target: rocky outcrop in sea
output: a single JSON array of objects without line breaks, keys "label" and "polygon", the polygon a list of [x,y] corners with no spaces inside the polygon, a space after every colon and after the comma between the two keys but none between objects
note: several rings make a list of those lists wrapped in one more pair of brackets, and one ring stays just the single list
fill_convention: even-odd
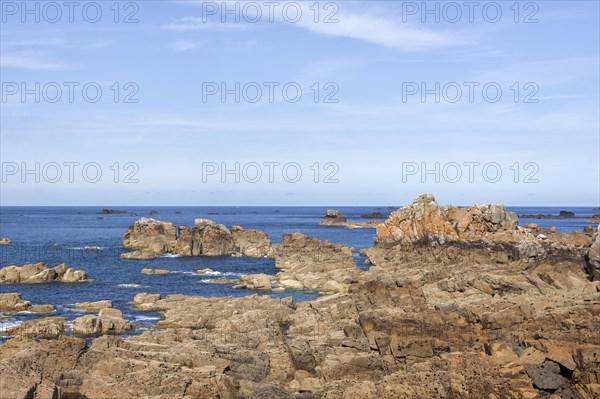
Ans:
[{"label": "rocky outcrop in sea", "polygon": [[89,282],[86,272],[69,267],[65,264],[61,264],[53,268],[49,268],[47,264],[41,262],[34,264],[28,264],[21,266],[8,266],[0,269],[0,284],[23,283],[49,283],[53,282],[70,283]]},{"label": "rocky outcrop in sea", "polygon": [[128,228],[123,238],[123,247],[134,251],[122,254],[121,258],[132,259],[153,259],[166,253],[184,256],[220,256],[231,255],[257,257],[269,256],[272,242],[266,233],[255,230],[246,230],[239,226],[233,226],[231,230],[225,226],[206,219],[196,219],[193,227],[187,226],[176,227],[173,223],[159,221],[149,218],[141,218]]}]

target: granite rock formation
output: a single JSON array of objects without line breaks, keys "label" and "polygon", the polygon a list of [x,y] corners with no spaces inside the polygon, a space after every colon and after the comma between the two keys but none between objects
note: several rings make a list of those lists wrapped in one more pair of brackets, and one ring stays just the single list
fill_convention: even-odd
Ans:
[{"label": "granite rock formation", "polygon": [[336,210],[327,210],[325,215],[323,219],[321,220],[320,225],[323,226],[343,226],[346,224],[347,218]]},{"label": "granite rock formation", "polygon": [[10,313],[23,311],[27,311],[37,313],[48,313],[54,311],[55,309],[53,305],[32,305],[30,301],[23,300],[20,294],[16,293],[0,293],[0,312],[10,312]]},{"label": "granite rock formation", "polygon": [[241,278],[241,283],[234,288],[261,289],[272,289],[271,280],[276,280],[275,288],[300,290],[304,289],[315,290],[326,293],[341,292],[345,291],[352,282],[356,280],[361,272],[355,263],[350,248],[343,244],[338,244],[313,238],[301,233],[284,234],[282,242],[273,247],[273,252],[275,259],[275,267],[283,270],[274,276],[263,274],[246,275]]},{"label": "granite rock formation", "polygon": [[270,255],[271,247],[271,241],[268,235],[264,232],[256,230],[246,230],[240,226],[233,226],[231,230],[233,236],[235,249],[236,253],[241,256],[256,257],[266,257]]},{"label": "granite rock formation", "polygon": [[152,259],[167,253],[184,256],[219,256],[232,255],[256,257],[262,257],[269,256],[271,252],[271,244],[270,239],[266,233],[255,230],[246,230],[239,226],[234,226],[231,231],[225,226],[206,219],[196,219],[193,227],[183,226],[177,227],[171,223],[157,221],[153,219],[141,218],[128,228],[123,238],[123,247],[134,251],[121,254],[121,258],[130,259]]},{"label": "granite rock formation", "polygon": [[63,263],[53,268],[49,268],[46,264],[41,262],[34,264],[27,264],[20,267],[16,266],[8,266],[0,269],[0,284],[21,283],[49,283],[53,282],[70,283],[89,282],[87,275],[84,271],[76,270]]},{"label": "granite rock formation", "polygon": [[[354,271],[347,261],[349,249],[298,234],[287,236],[274,250],[277,265],[305,287],[312,285],[314,270],[334,276],[342,263],[350,276],[338,293],[302,303],[256,295],[238,298],[209,298],[178,295],[137,294],[133,303],[141,309],[161,312],[164,318],[156,324],[157,330],[130,337],[102,336],[87,347],[83,340],[68,339],[32,341],[20,336],[0,347],[0,391],[8,397],[121,398],[213,398],[373,399],[472,398],[499,399],[594,399],[600,397],[600,281],[590,281],[589,264],[595,260],[597,237],[586,233],[562,234],[548,231],[544,239],[530,229],[518,227],[514,215],[497,205],[476,206],[465,209],[438,205],[429,195],[395,212],[378,229],[374,248],[367,251],[373,264],[369,271]],[[267,285],[257,277],[257,286]],[[334,260],[321,259],[326,254]]]},{"label": "granite rock formation", "polygon": [[118,309],[112,308],[103,308],[99,310],[98,315],[87,315],[77,318],[73,322],[73,332],[79,335],[91,336],[105,334],[120,334],[132,330],[133,327],[129,321],[123,318],[122,312]]}]

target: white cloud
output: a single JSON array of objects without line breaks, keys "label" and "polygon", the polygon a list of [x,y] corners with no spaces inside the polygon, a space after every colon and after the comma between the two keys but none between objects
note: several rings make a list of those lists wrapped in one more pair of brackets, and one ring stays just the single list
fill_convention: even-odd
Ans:
[{"label": "white cloud", "polygon": [[2,51],[2,56],[0,62],[0,67],[11,68],[15,68],[35,70],[61,70],[68,69],[68,66],[65,64],[49,61],[45,59],[46,52],[29,51],[17,52],[14,53]]},{"label": "white cloud", "polygon": [[395,22],[390,19],[365,13],[361,14],[354,14],[340,10],[340,15],[336,16],[338,23],[316,23],[311,19],[302,19],[298,22],[298,26],[313,32],[331,36],[351,38],[387,47],[408,51],[416,51],[436,47],[474,44],[459,35],[423,28],[419,29]]},{"label": "white cloud", "polygon": [[189,31],[208,30],[220,31],[243,30],[249,29],[256,24],[237,23],[233,22],[229,23],[223,23],[217,20],[205,20],[204,18],[192,16],[187,16],[180,18],[173,18],[170,23],[163,25],[163,28],[174,31],[181,32]]},{"label": "white cloud", "polygon": [[169,47],[173,50],[178,52],[191,50],[199,48],[203,46],[203,44],[201,41],[187,40],[180,40],[172,43],[170,43]]},{"label": "white cloud", "polygon": [[[473,39],[468,39],[460,34],[421,27],[417,28],[382,14],[385,10],[376,13],[350,10],[350,6],[342,5],[332,19],[338,22],[325,23],[324,21],[314,22],[314,12],[311,8],[313,3],[301,3],[302,17],[295,23],[284,20],[281,8],[276,9],[273,13],[274,21],[279,25],[285,25],[289,27],[297,27],[316,33],[328,36],[354,39],[377,45],[405,51],[416,51],[447,46],[474,44]],[[239,22],[234,21],[235,16],[229,15],[224,23],[220,18],[222,10],[214,15],[200,17],[196,16],[189,16],[174,19],[162,28],[174,31],[193,31],[200,30],[231,31],[251,29],[269,23],[269,15],[273,11],[263,5],[262,16],[257,24],[245,21],[243,11],[238,12]],[[188,5],[201,6],[204,2],[188,1]]]}]

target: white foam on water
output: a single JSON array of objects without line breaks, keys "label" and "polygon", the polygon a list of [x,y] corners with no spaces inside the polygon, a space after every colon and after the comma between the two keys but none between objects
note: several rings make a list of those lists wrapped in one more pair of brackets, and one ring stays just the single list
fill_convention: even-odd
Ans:
[{"label": "white foam on water", "polygon": [[9,329],[16,327],[24,323],[22,322],[24,321],[16,320],[3,320],[1,321],[0,322],[0,334],[4,333],[5,332]]},{"label": "white foam on water", "polygon": [[157,321],[162,319],[160,317],[152,316],[135,316],[134,319],[138,321]]},{"label": "white foam on water", "polygon": [[230,272],[226,272],[224,273],[216,271],[211,271],[213,272],[207,272],[200,275],[211,276],[218,276],[237,277],[241,277],[242,274],[240,273]]},{"label": "white foam on water", "polygon": [[178,258],[182,256],[178,254],[170,254],[166,253],[168,254],[164,254],[159,257],[164,258]]},{"label": "white foam on water", "polygon": [[138,284],[133,283],[131,284],[120,284],[116,285],[117,287],[124,288],[141,288],[142,286]]}]

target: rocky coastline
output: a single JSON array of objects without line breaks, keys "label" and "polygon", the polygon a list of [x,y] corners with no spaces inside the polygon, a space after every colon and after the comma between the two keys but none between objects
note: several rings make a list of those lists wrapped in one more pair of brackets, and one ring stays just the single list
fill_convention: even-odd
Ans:
[{"label": "rocky coastline", "polygon": [[[129,336],[118,336],[135,328],[110,301],[77,304],[89,313],[74,320],[70,327],[63,318],[40,318],[9,331],[14,338],[0,346],[0,398],[209,398],[370,399],[421,398],[552,399],[565,398],[592,399],[600,397],[600,237],[599,228],[566,234],[534,225],[520,226],[518,216],[501,205],[487,204],[463,208],[439,204],[431,194],[425,194],[393,212],[376,227],[373,247],[365,249],[369,270],[357,268],[351,248],[298,233],[288,233],[274,246],[265,232],[226,227],[200,218],[190,227],[143,218],[126,230],[122,246],[146,257],[174,254],[185,256],[245,256],[274,258],[278,274],[249,274],[242,277],[238,288],[257,291],[252,296],[215,298],[138,292],[131,304],[143,311],[159,312],[162,316],[152,330]],[[264,294],[266,290],[313,290],[324,294],[316,300],[296,303],[289,298],[276,299]],[[0,311],[20,311],[34,306],[16,294],[0,294]],[[332,213],[335,223],[348,223]]]}]

